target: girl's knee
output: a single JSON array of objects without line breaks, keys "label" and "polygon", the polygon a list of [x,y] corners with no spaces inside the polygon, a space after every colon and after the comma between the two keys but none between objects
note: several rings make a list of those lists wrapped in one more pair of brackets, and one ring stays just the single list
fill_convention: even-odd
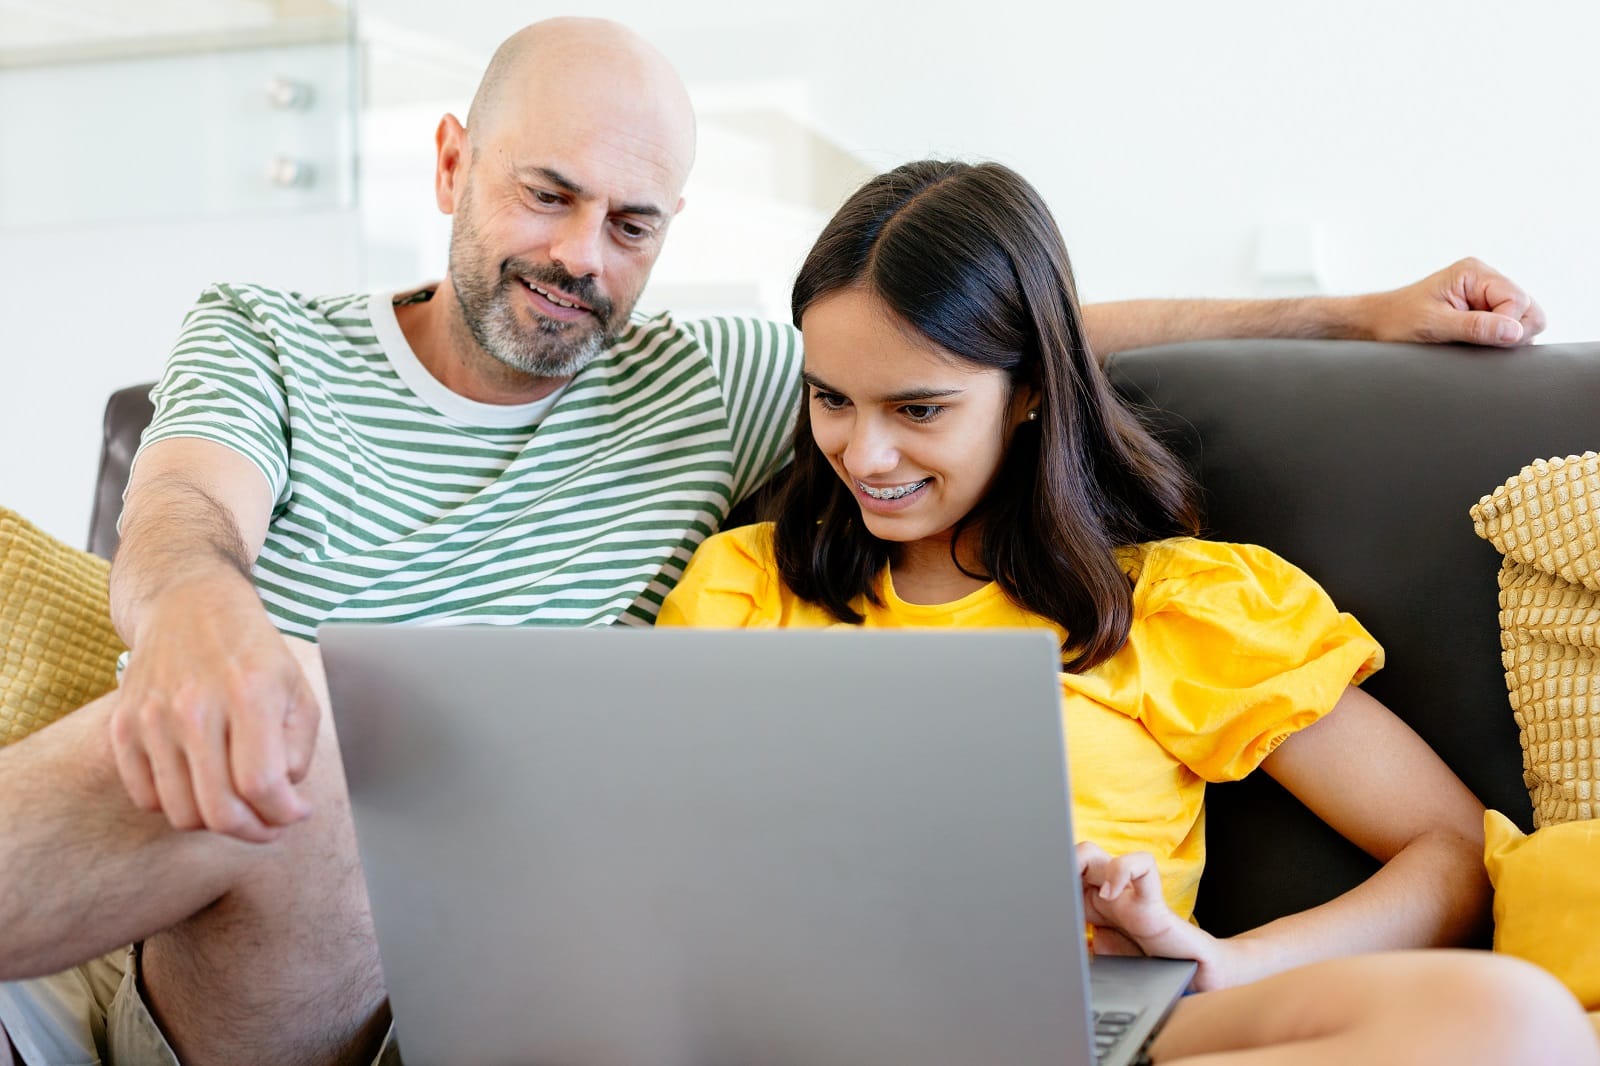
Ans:
[{"label": "girl's knee", "polygon": [[1427,950],[1340,958],[1307,965],[1258,982],[1186,1000],[1157,1045],[1158,1061],[1248,1050],[1281,1052],[1259,1056],[1261,1061],[1398,1063],[1456,1066],[1546,1062],[1572,1066],[1600,1066],[1600,1043],[1593,1025],[1571,993],[1546,971],[1516,958],[1475,951]]},{"label": "girl's knee", "polygon": [[[1498,1047],[1506,1057],[1498,1061],[1559,1062],[1569,1066],[1600,1066],[1600,1040],[1586,1013],[1569,990],[1545,969],[1514,957],[1483,952],[1440,952],[1437,959],[1429,960],[1436,979],[1424,982],[1420,1005],[1447,1025],[1457,1025],[1485,1050]],[[1491,1054],[1485,1061],[1496,1061]]]}]

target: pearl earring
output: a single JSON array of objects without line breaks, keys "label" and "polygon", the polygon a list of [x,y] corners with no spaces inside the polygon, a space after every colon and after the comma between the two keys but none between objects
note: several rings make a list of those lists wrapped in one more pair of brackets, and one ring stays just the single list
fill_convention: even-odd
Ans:
[{"label": "pearl earring", "polygon": [[1037,421],[1040,412],[1036,409],[1027,411],[1027,421]]}]

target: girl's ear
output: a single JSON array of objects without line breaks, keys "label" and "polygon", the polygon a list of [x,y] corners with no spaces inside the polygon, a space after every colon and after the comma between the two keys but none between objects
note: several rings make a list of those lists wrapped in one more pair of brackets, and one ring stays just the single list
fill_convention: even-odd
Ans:
[{"label": "girl's ear", "polygon": [[1041,398],[1037,389],[1029,384],[1018,388],[1012,393],[1010,425],[1014,428],[1026,422],[1037,421],[1041,416]]}]

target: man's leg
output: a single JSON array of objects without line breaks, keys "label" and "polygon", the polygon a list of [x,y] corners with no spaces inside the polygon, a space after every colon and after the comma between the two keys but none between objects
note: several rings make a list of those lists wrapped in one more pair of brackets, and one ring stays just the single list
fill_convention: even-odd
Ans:
[{"label": "man's leg", "polygon": [[1305,966],[1247,985],[1185,998],[1154,1045],[1153,1060],[1161,1066],[1346,1066],[1352,1062],[1368,1066],[1499,1066],[1506,1063],[1561,1063],[1565,1066],[1600,1065],[1600,1044],[1575,998],[1548,973],[1518,959],[1481,952],[1434,950],[1350,957]]},{"label": "man's leg", "polygon": [[252,845],[206,832],[174,832],[161,817],[133,808],[117,778],[106,726],[113,693],[0,753],[0,930],[0,981],[59,971],[129,942],[144,940],[142,986],[151,1011],[185,1066],[213,1063],[336,1063],[370,1059],[387,1025],[382,982],[349,813],[343,775],[319,666],[311,646],[293,642],[322,701],[324,716],[310,775],[300,788],[316,812],[270,845]]}]

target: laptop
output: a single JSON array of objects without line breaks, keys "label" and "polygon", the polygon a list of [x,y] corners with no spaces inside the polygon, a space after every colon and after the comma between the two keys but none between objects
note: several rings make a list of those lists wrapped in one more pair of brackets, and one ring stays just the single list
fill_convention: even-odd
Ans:
[{"label": "laptop", "polygon": [[1068,799],[1055,642],[1047,631],[669,630],[328,625],[319,631],[377,935],[402,1052],[409,1066],[439,1063],[574,1066],[1074,1066],[1133,1062],[1191,979],[1190,961],[1088,958]]}]

